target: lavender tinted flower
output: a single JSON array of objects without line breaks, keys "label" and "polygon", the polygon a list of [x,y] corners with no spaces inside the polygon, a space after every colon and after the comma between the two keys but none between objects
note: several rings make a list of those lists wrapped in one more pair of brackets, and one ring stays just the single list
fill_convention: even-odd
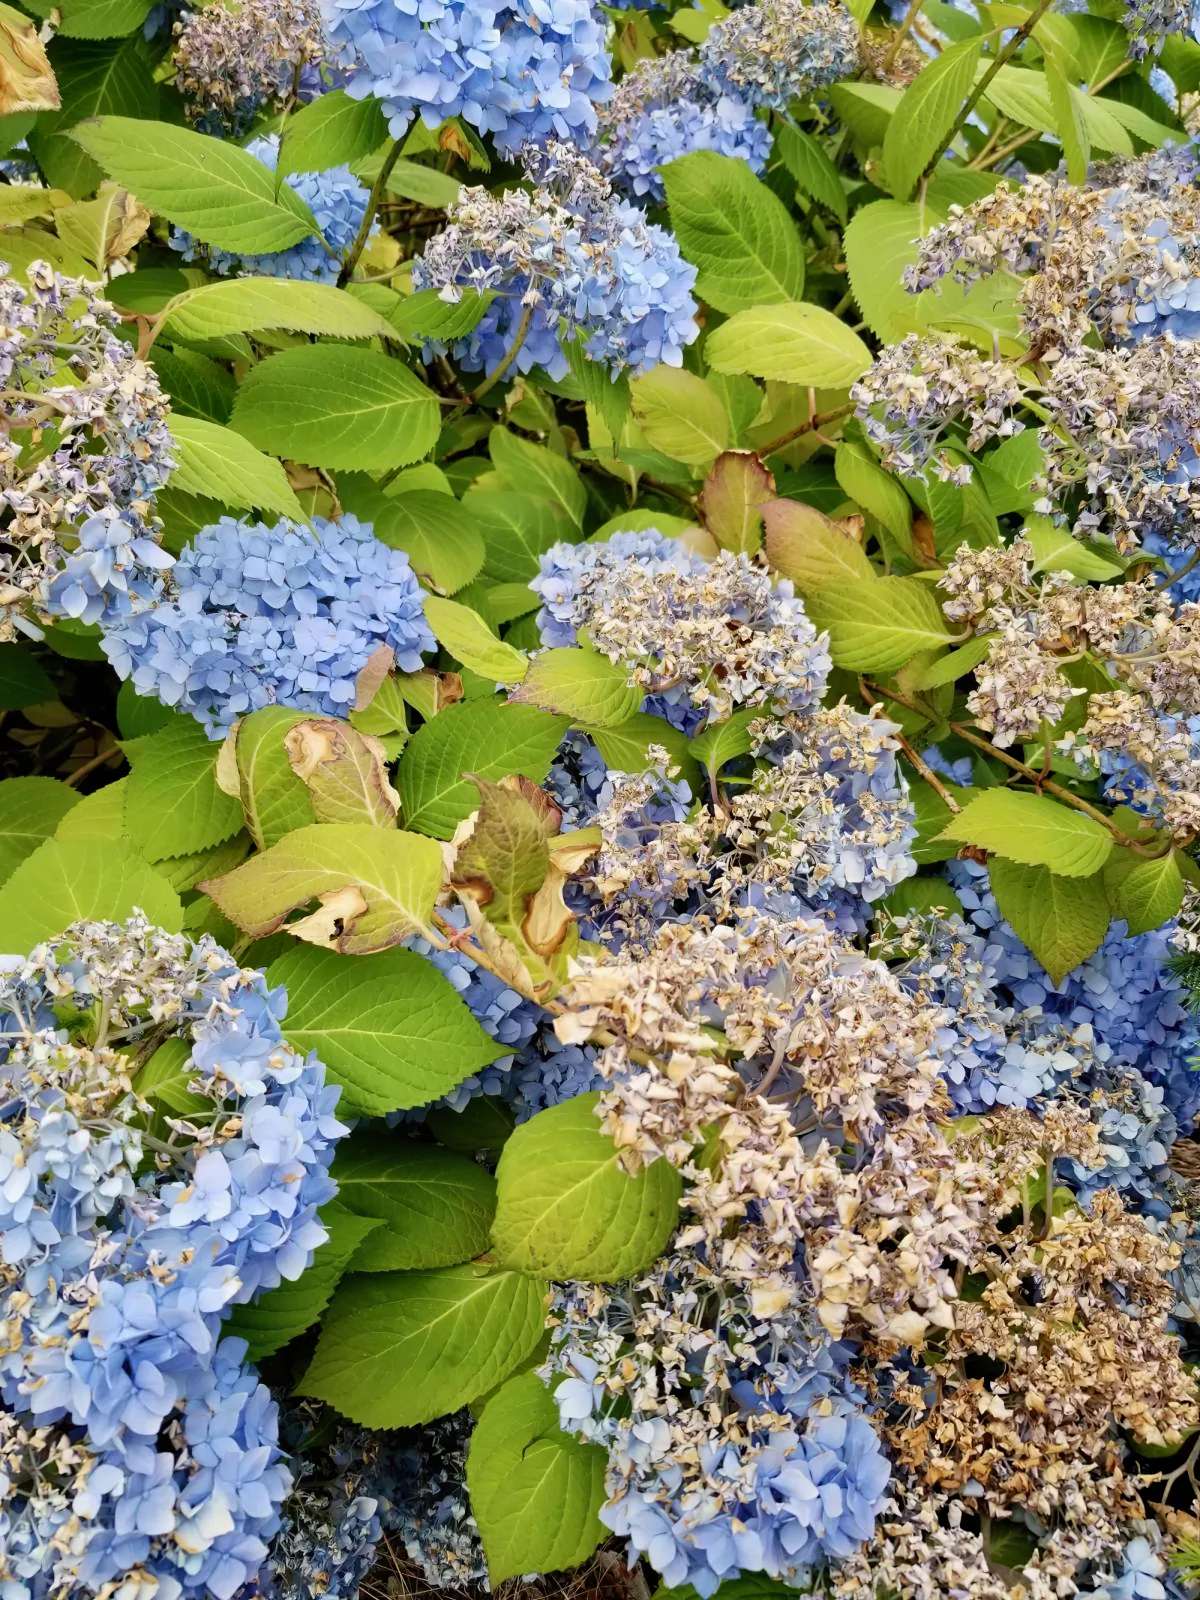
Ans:
[{"label": "lavender tinted flower", "polygon": [[240,137],[259,110],[280,110],[298,89],[300,99],[312,99],[323,90],[318,71],[326,55],[318,9],[310,0],[243,0],[236,5],[217,0],[189,13],[174,25],[176,84],[187,103],[190,121],[201,131],[220,137]]},{"label": "lavender tinted flower", "polygon": [[662,362],[679,367],[683,348],[697,337],[693,288],[697,271],[683,260],[674,239],[635,208],[613,197],[609,183],[586,158],[554,140],[545,152],[525,151],[526,167],[539,186],[534,195],[515,188],[495,197],[482,189],[465,189],[450,210],[450,223],[414,262],[413,287],[438,289],[442,299],[455,304],[473,289],[497,294],[476,328],[452,345],[427,340],[426,354],[451,352],[464,369],[493,371],[507,360],[520,337],[513,370],[525,372],[539,365],[555,377],[565,377],[569,363],[559,344],[561,320],[569,337],[578,335],[590,360],[606,365],[614,377],[625,368],[640,374]]},{"label": "lavender tinted flower", "polygon": [[[284,181],[311,209],[322,238],[309,237],[286,250],[265,255],[243,256],[199,244],[185,231],[173,230],[169,241],[171,248],[180,252],[184,260],[204,260],[212,271],[225,275],[234,273],[335,283],[343,257],[357,236],[368,202],[368,190],[356,180],[346,165],[311,173],[290,173]],[[273,134],[252,141],[244,148],[274,174],[277,168],[280,138]],[[372,225],[371,237],[379,232],[379,223]]]},{"label": "lavender tinted flower", "polygon": [[321,0],[330,51],[344,72],[347,92],[358,101],[373,96],[381,100],[393,136],[402,137],[418,113],[430,129],[459,114],[482,133],[491,133],[498,148],[511,156],[528,140],[542,142],[551,138],[587,143],[596,128],[596,107],[610,93],[610,66],[602,25],[586,0],[488,0],[435,0],[418,10],[396,0]]},{"label": "lavender tinted flower", "polygon": [[273,528],[226,518],[198,533],[176,564],[170,596],[146,613],[125,619],[105,632],[104,649],[121,678],[131,678],[139,693],[152,695],[197,717],[216,738],[240,715],[273,703],[341,717],[354,704],[357,675],[376,648],[389,646],[401,671],[416,671],[435,642],[423,615],[422,591],[404,553],[382,545],[358,519],[348,515],[335,523],[316,516],[310,528],[282,521]]},{"label": "lavender tinted flower", "polygon": [[[0,541],[0,639],[12,639],[15,630],[39,635],[29,613],[107,622],[142,610],[156,598],[171,559],[159,546],[151,501],[174,467],[168,405],[154,373],[116,334],[117,313],[89,284],[54,272],[46,262],[33,262],[24,285],[0,266],[0,324],[6,332],[0,352],[0,385],[10,392],[7,415],[10,432],[0,443],[0,507],[10,514]],[[30,428],[46,429],[38,454],[28,460]]]}]

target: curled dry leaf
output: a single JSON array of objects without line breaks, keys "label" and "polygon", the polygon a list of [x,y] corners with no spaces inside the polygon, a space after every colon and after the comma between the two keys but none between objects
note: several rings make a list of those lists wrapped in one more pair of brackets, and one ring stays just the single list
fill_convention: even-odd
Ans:
[{"label": "curled dry leaf", "polygon": [[61,102],[57,82],[34,23],[25,15],[11,6],[0,3],[0,115],[61,109]]}]

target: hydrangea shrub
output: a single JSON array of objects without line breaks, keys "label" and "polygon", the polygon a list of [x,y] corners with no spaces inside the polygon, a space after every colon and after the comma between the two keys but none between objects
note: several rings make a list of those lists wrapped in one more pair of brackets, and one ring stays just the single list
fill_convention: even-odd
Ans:
[{"label": "hydrangea shrub", "polygon": [[0,13],[0,1171],[0,1600],[357,1600],[395,1581],[472,1596],[515,1579],[675,1600],[821,1594],[831,1600],[1185,1600],[1200,1584],[1200,344],[1200,51],[1186,7],[1116,0],[987,8],[791,0],[600,7],[583,0],[220,0],[198,9],[79,0]]}]

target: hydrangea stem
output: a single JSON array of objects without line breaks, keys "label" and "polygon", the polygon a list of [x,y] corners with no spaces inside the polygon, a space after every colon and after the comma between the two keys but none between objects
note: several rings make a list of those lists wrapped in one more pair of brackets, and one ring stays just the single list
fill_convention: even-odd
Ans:
[{"label": "hydrangea stem", "polygon": [[396,139],[384,158],[373,184],[358,232],[345,259],[338,277],[338,286],[343,287],[351,278],[366,245],[380,204],[386,189],[388,179],[400,155],[402,140]]},{"label": "hydrangea stem", "polygon": [[926,181],[936,168],[945,150],[949,149],[967,121],[977,102],[982,98],[991,82],[1030,36],[1037,23],[1050,7],[1052,0],[1039,0],[1038,4],[1016,31],[1008,43],[997,54],[988,69],[978,81],[967,98],[948,134],[922,172],[921,181]]}]

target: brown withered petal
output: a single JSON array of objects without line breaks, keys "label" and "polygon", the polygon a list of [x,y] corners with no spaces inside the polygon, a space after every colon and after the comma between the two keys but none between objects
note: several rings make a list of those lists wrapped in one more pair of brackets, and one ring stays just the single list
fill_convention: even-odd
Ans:
[{"label": "brown withered petal", "polygon": [[61,101],[56,80],[34,24],[23,14],[10,6],[0,3],[0,115],[61,109]]}]

